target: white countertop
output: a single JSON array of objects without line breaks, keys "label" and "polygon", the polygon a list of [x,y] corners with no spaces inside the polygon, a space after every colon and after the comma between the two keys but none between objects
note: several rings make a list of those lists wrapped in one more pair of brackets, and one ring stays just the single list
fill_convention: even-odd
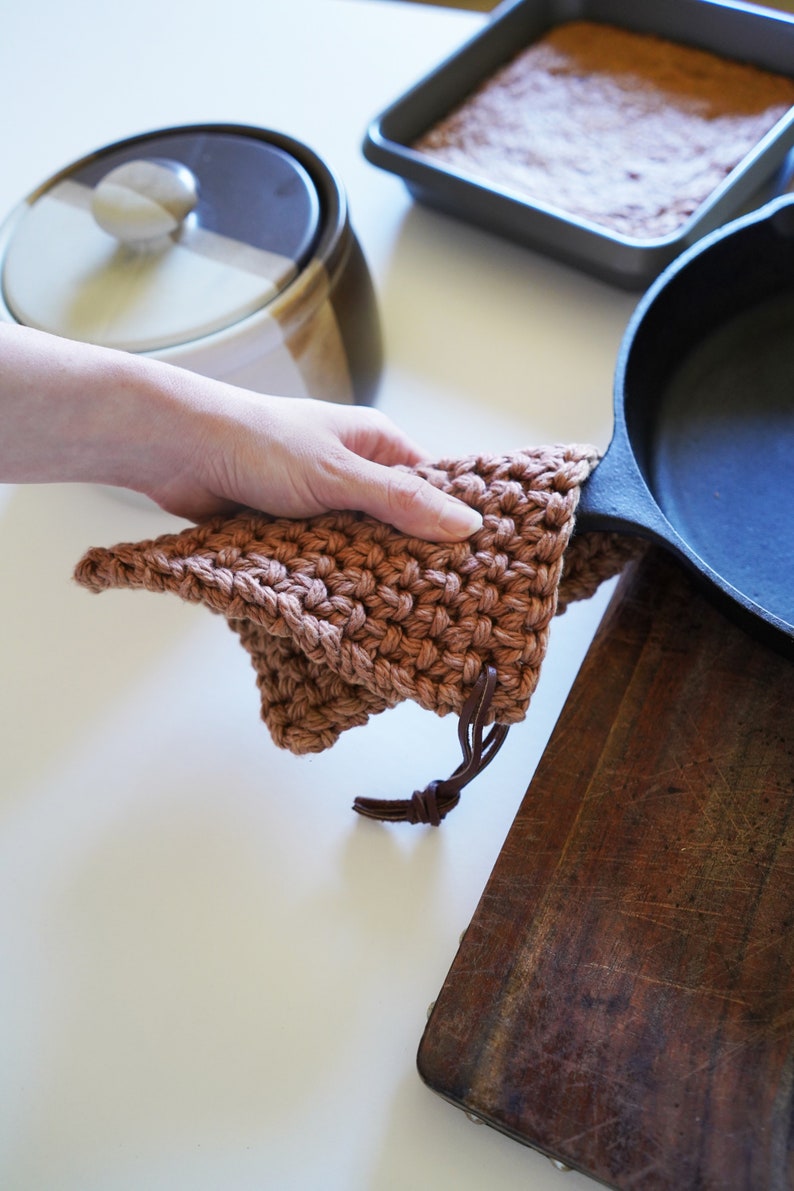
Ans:
[{"label": "white countertop", "polygon": [[[235,637],[219,619],[170,597],[119,591],[95,598],[71,583],[72,568],[86,547],[157,534],[180,523],[92,487],[0,488],[3,629],[0,638],[0,1184],[3,1191],[315,1191],[554,1191],[594,1186],[579,1174],[560,1175],[545,1158],[468,1119],[422,1086],[414,1063],[427,1009],[441,985],[608,598],[608,590],[559,619],[530,714],[439,830],[361,822],[349,808],[355,793],[400,797],[457,765],[455,725],[409,705],[381,715],[320,757],[298,759],[275,748],[261,722],[253,672]],[[90,0],[8,2],[0,46],[3,119],[0,213],[70,160],[126,135],[183,122],[230,121],[274,127],[308,142],[334,166],[348,187],[353,221],[376,279],[388,360],[379,404],[433,452],[450,453],[570,440],[609,441],[615,353],[636,298],[413,204],[399,180],[366,164],[359,148],[368,119],[480,26],[480,15],[379,0],[177,0],[121,6]]]}]

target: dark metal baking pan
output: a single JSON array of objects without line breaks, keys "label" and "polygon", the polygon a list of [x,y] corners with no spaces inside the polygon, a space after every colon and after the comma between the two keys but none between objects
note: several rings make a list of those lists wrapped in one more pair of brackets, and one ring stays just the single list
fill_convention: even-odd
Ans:
[{"label": "dark metal baking pan", "polygon": [[790,110],[674,233],[656,239],[633,239],[548,205],[473,179],[412,149],[414,142],[513,56],[555,26],[571,20],[591,20],[662,37],[791,77],[794,63],[794,17],[718,0],[653,0],[653,4],[631,0],[510,0],[497,8],[484,28],[371,122],[364,139],[363,152],[368,161],[400,176],[415,199],[550,255],[630,290],[645,288],[682,250],[758,201],[768,199],[775,175],[794,142],[794,107]]}]

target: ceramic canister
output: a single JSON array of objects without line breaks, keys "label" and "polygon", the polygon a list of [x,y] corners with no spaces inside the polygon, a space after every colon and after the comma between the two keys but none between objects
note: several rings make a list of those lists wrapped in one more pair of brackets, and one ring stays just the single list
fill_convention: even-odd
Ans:
[{"label": "ceramic canister", "polygon": [[308,147],[280,133],[239,125],[203,125],[170,128],[120,141],[80,160],[48,180],[16,208],[0,228],[0,317],[67,337],[145,354],[256,391],[361,404],[371,402],[380,376],[381,346],[376,305],[369,271],[349,220],[345,191],[327,165]]}]

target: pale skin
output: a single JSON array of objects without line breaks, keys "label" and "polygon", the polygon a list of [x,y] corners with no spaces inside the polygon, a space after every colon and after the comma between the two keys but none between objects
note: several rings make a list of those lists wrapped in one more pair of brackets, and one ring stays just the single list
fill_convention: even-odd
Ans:
[{"label": "pale skin", "polygon": [[165,510],[194,522],[244,505],[277,516],[300,518],[332,510],[361,510],[411,535],[441,542],[466,539],[482,524],[478,513],[423,480],[394,466],[421,462],[426,455],[379,410],[253,393],[148,358],[62,339],[28,328],[0,323],[0,483],[86,482],[107,484],[143,492]]}]

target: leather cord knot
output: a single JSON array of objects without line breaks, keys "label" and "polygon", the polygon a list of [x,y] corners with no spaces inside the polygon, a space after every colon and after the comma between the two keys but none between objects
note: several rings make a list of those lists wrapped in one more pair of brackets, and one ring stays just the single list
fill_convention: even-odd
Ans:
[{"label": "leather cord knot", "polygon": [[487,666],[482,671],[461,711],[458,728],[458,736],[463,756],[462,762],[449,778],[433,780],[422,791],[415,791],[410,799],[393,800],[356,797],[352,808],[364,817],[389,822],[403,821],[415,824],[439,825],[443,819],[459,802],[462,789],[487,766],[496,754],[507,736],[508,726],[496,723],[483,739],[483,734],[497,681],[495,667]]},{"label": "leather cord knot", "polygon": [[423,790],[414,792],[411,799],[411,822],[427,824],[438,827],[441,821],[442,815],[437,796],[438,781],[433,781]]}]

